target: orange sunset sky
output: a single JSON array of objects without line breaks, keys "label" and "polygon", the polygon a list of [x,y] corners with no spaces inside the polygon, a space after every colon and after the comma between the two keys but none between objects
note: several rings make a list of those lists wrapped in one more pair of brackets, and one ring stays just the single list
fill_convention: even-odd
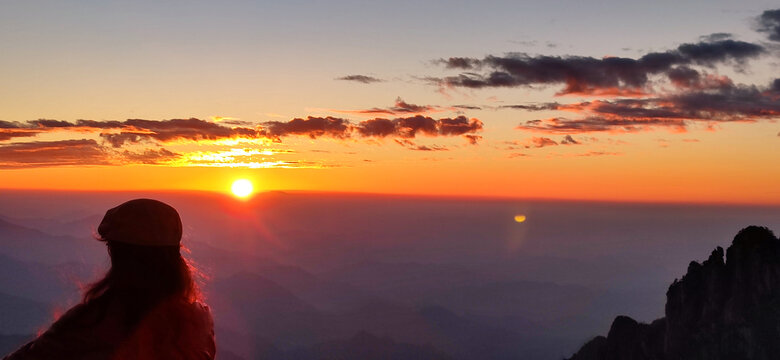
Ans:
[{"label": "orange sunset sky", "polygon": [[636,5],[619,2],[427,2],[357,3],[348,1],[271,4],[244,2],[105,2],[9,1],[0,6],[0,79],[0,188],[70,190],[198,190],[227,192],[233,179],[248,178],[259,191],[288,190],[631,201],[780,204],[780,11],[768,1],[728,2],[659,2]]}]

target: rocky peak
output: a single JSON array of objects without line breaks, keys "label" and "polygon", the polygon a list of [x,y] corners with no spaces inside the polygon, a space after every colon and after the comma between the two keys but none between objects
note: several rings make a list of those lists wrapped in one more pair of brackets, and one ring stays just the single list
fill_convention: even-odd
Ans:
[{"label": "rocky peak", "polygon": [[616,318],[606,338],[598,337],[587,344],[571,358],[577,360],[590,359],[775,359],[780,357],[780,310],[780,242],[770,230],[764,227],[750,226],[739,232],[725,253],[721,247],[717,247],[703,263],[691,262],[685,275],[671,284],[667,292],[666,317],[655,321],[649,325],[639,323],[623,315]]}]

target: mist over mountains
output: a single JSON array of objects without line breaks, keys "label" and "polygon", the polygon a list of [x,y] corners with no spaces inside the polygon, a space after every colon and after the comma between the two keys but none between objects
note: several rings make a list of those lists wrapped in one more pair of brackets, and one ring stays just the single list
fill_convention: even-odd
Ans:
[{"label": "mist over mountains", "polygon": [[607,336],[597,336],[582,347],[570,360],[632,359],[642,360],[685,359],[776,359],[780,353],[780,326],[780,240],[766,227],[750,226],[740,231],[726,251],[718,246],[703,263],[694,261],[690,263],[686,274],[680,279],[675,279],[667,292],[665,316],[648,324],[639,323],[627,316],[618,316],[613,323]]},{"label": "mist over mountains", "polygon": [[[57,310],[66,308],[78,300],[78,284],[95,279],[108,267],[104,244],[92,240],[92,233],[106,209],[134,197],[153,197],[171,204],[180,211],[185,228],[184,243],[207,278],[204,289],[215,318],[220,359],[318,359],[325,355],[342,358],[368,358],[377,353],[400,359],[558,359],[572,354],[594,334],[605,332],[616,315],[627,314],[643,322],[663,316],[667,284],[714,246],[729,244],[729,235],[751,223],[780,229],[780,207],[617,204],[609,203],[430,198],[332,194],[266,193],[245,202],[210,193],[93,193],[4,191],[0,208],[0,335],[0,350],[5,353],[48,324]],[[527,215],[524,223],[513,221],[517,214]]]}]

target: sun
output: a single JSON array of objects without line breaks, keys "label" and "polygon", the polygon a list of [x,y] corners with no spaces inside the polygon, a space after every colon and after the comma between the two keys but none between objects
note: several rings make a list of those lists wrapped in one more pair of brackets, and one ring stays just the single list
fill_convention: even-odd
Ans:
[{"label": "sun", "polygon": [[246,179],[238,179],[233,182],[231,188],[233,194],[238,197],[245,198],[251,195],[254,190],[252,182]]}]

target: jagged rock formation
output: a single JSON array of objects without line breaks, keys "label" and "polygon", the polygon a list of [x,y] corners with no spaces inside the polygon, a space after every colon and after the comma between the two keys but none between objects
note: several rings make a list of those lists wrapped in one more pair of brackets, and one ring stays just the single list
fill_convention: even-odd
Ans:
[{"label": "jagged rock formation", "polygon": [[739,232],[726,252],[725,262],[723,249],[718,246],[704,263],[691,262],[685,276],[680,280],[675,280],[667,290],[666,316],[649,324],[643,324],[625,316],[618,316],[613,323],[607,337],[598,336],[583,346],[570,360],[666,360],[689,359],[729,360],[752,359],[780,359],[780,240],[766,227],[749,226]]}]

